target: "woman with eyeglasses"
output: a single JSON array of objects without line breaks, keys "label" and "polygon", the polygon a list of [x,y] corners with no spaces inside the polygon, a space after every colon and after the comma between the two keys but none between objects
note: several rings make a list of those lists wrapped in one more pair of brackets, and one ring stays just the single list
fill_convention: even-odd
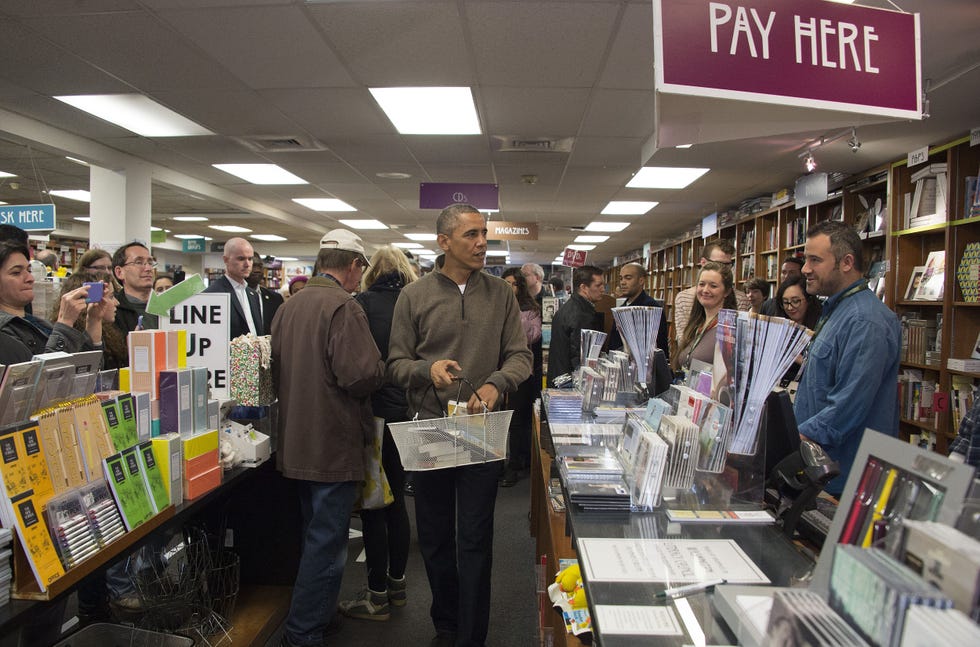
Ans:
[{"label": "woman with eyeglasses", "polygon": [[120,287],[113,274],[112,265],[112,257],[110,253],[103,249],[89,249],[79,257],[73,270],[73,274],[85,272],[92,272],[96,273],[105,281],[109,282],[113,290],[118,290]]},{"label": "woman with eyeglasses", "polygon": [[[776,294],[776,315],[790,320],[805,326],[810,330],[814,329],[820,317],[822,310],[822,305],[815,295],[808,294],[806,290],[806,278],[802,277],[785,280],[779,287]],[[799,378],[799,370],[802,363],[802,357],[798,357],[795,364],[791,367],[783,377],[782,384],[786,385]]]},{"label": "woman with eyeglasses", "polygon": [[[101,280],[104,284],[103,295],[99,315],[101,319],[101,336],[103,355],[102,369],[117,369],[128,365],[128,349],[125,335],[115,326],[114,322],[118,303],[107,277],[100,270],[75,272],[69,277],[62,281],[61,295],[65,295],[80,287],[86,282],[96,282]],[[83,332],[87,330],[88,312],[83,311],[76,320],[74,324],[75,329]],[[51,314],[53,320],[57,315],[59,305],[55,304]]]}]

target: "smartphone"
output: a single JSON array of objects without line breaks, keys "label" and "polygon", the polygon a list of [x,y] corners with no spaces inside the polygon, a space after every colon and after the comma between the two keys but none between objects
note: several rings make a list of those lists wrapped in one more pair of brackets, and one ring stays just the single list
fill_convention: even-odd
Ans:
[{"label": "smartphone", "polygon": [[83,285],[88,287],[88,295],[86,299],[86,303],[96,303],[101,302],[103,298],[104,284],[103,282],[84,282]]}]

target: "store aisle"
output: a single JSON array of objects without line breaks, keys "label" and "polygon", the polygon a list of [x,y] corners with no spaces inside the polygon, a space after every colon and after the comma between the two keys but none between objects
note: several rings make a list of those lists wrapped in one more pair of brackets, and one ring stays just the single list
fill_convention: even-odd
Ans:
[{"label": "store aisle", "polygon": [[[487,647],[511,647],[537,644],[537,620],[534,572],[534,542],[529,533],[529,480],[523,477],[514,488],[500,488],[496,504],[491,626]],[[408,578],[408,604],[402,608],[393,607],[390,620],[383,622],[343,619],[340,632],[327,641],[327,645],[350,646],[389,644],[405,647],[427,644],[434,635],[428,612],[431,600],[421,557],[418,550],[414,522],[414,499],[407,497],[409,512],[412,523],[412,545],[406,574]],[[362,548],[361,539],[353,539],[350,545],[341,598],[350,598],[365,585],[366,579],[364,563],[354,563]],[[267,643],[267,647],[279,647],[281,627]],[[359,521],[355,518],[352,526],[359,528]]]}]

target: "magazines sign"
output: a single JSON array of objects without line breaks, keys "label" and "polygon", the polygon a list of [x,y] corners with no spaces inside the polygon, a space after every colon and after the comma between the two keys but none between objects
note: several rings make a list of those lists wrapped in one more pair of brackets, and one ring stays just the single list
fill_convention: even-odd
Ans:
[{"label": "magazines sign", "polygon": [[538,223],[509,222],[505,221],[491,221],[487,223],[488,231],[487,238],[491,240],[538,240]]},{"label": "magazines sign", "polygon": [[578,250],[570,248],[565,248],[562,265],[568,267],[581,267],[585,265],[587,257],[587,251],[583,250]]},{"label": "magazines sign", "polygon": [[655,87],[659,92],[802,106],[911,119],[921,119],[920,15],[816,0],[754,0],[750,2],[695,0],[654,0]]}]

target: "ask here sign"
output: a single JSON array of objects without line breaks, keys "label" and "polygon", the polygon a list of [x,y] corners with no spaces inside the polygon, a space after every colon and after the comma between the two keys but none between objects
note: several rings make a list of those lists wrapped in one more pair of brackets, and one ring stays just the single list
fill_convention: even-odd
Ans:
[{"label": "ask here sign", "polygon": [[816,0],[654,0],[654,25],[656,88],[661,92],[814,107],[903,118],[921,119],[921,83],[919,15]]}]

